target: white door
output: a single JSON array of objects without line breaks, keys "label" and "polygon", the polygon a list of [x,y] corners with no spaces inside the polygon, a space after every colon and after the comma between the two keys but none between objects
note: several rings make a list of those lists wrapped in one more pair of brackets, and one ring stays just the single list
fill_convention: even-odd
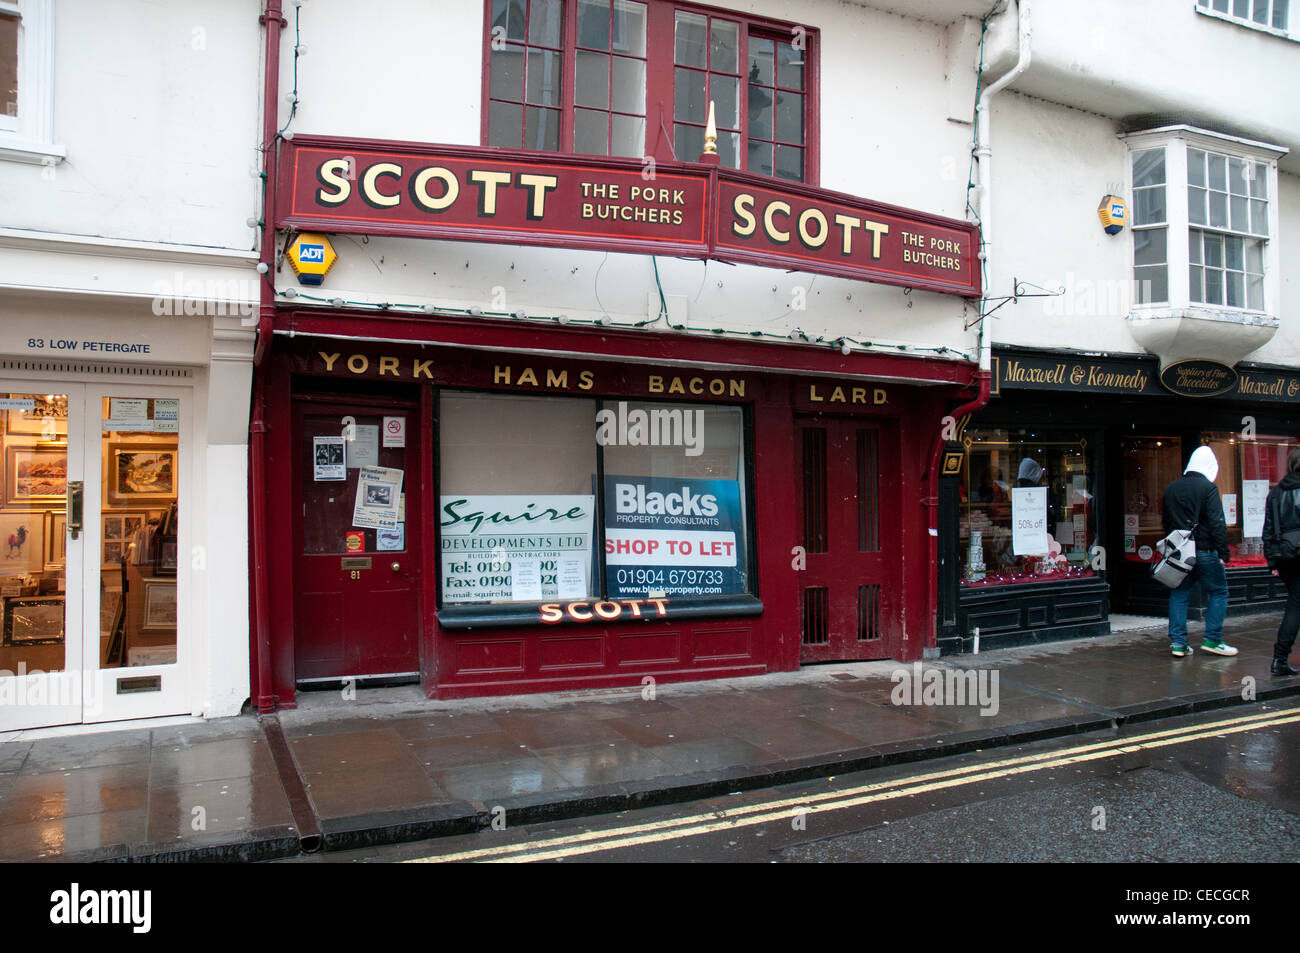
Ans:
[{"label": "white door", "polygon": [[191,492],[189,462],[190,391],[173,388],[118,384],[87,385],[84,459],[92,462],[85,471],[86,580],[83,608],[83,653],[86,678],[84,722],[97,722],[188,713],[189,702],[187,645],[179,637],[181,612],[190,598],[189,508],[180,504]]},{"label": "white door", "polygon": [[0,454],[3,458],[3,486],[0,490],[0,730],[178,714],[189,710],[189,697],[179,611],[188,598],[188,560],[179,559],[190,530],[181,495],[190,493],[186,462],[190,391],[175,388],[12,381],[0,381]]}]

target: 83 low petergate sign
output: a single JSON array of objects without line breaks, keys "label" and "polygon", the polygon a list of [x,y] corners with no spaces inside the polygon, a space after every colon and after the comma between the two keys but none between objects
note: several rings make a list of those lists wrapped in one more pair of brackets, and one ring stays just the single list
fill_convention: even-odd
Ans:
[{"label": "83 low petergate sign", "polygon": [[635,160],[300,136],[282,144],[279,228],[565,247],[697,257],[750,263],[969,296],[979,296],[978,229],[968,223],[703,164],[661,162],[653,171]]}]

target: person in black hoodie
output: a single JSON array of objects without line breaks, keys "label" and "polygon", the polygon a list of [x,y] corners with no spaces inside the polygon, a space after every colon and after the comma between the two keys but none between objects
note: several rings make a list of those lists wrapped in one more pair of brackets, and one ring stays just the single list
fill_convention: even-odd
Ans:
[{"label": "person in black hoodie", "polygon": [[1227,607],[1228,591],[1225,567],[1230,558],[1222,501],[1215,482],[1218,472],[1218,463],[1210,446],[1200,446],[1192,453],[1183,476],[1168,486],[1163,497],[1163,522],[1166,535],[1174,530],[1196,528],[1193,534],[1196,550],[1196,566],[1179,587],[1171,591],[1169,603],[1169,633],[1172,655],[1181,658],[1193,653],[1187,639],[1186,621],[1188,604],[1193,586],[1199,581],[1206,592],[1208,601],[1202,650],[1216,655],[1235,656],[1239,650],[1223,642],[1222,631]]},{"label": "person in black hoodie", "polygon": [[1274,675],[1289,676],[1300,674],[1299,670],[1289,664],[1289,656],[1300,628],[1300,448],[1293,448],[1288,455],[1288,474],[1268,493],[1263,530],[1263,548],[1272,574],[1280,577],[1286,586],[1288,595],[1285,611],[1278,631],[1271,671]]}]

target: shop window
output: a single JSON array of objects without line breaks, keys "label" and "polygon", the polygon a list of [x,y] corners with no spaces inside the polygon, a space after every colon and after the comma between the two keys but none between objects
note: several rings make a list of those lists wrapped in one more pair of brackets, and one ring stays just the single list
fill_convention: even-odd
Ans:
[{"label": "shop window", "polygon": [[[1234,435],[1219,435],[1204,440],[1214,446],[1220,460],[1219,488],[1223,498],[1233,565],[1266,565],[1262,537],[1266,498],[1269,489],[1287,474],[1287,457],[1290,450],[1300,445],[1298,438],[1275,435],[1260,435],[1247,439]],[[1231,480],[1225,481],[1224,457],[1232,459]]]},{"label": "shop window", "polygon": [[445,392],[440,399],[439,417],[441,584],[443,604],[535,603],[550,600],[588,599],[597,592],[597,459],[593,433],[597,401],[579,399]]},{"label": "shop window", "polygon": [[1184,464],[1180,439],[1175,436],[1122,437],[1121,448],[1123,488],[1124,559],[1137,562],[1151,562],[1156,558],[1154,546],[1165,534],[1163,528],[1163,495],[1166,487],[1182,474]]},{"label": "shop window", "polygon": [[448,391],[441,395],[439,409],[441,604],[491,606],[579,601],[657,599],[678,602],[750,592],[743,415],[740,408]]},{"label": "shop window", "polygon": [[1276,225],[1268,198],[1276,189],[1276,160],[1282,153],[1262,144],[1250,144],[1187,127],[1173,127],[1127,137],[1131,151],[1132,221],[1134,300],[1138,306],[1169,305],[1234,312],[1237,321],[1276,311],[1276,287],[1270,292],[1270,277],[1277,269]]},{"label": "shop window", "polygon": [[1097,506],[1092,445],[1096,442],[1090,435],[979,428],[967,432],[968,449],[961,487],[960,550],[961,582],[966,587],[1062,580],[1096,575],[1091,566],[1091,550],[1097,542]]},{"label": "shop window", "polygon": [[[485,140],[491,146],[639,158],[649,155],[694,162],[703,151],[709,102],[714,102],[720,161],[724,166],[799,181],[811,181],[812,76],[817,31],[754,20],[735,12],[634,0],[490,0],[488,12],[490,41]],[[663,105],[664,122],[647,121],[647,104]]]}]

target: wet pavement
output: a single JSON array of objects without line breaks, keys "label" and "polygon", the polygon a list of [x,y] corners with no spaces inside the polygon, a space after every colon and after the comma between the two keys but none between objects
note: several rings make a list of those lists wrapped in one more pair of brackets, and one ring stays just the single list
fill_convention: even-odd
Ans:
[{"label": "wet pavement", "polygon": [[1300,678],[1274,678],[1268,670],[1278,614],[1228,621],[1226,638],[1242,651],[1235,659],[1204,655],[1172,659],[1163,626],[1092,639],[946,658],[921,669],[968,676],[988,690],[996,673],[996,706],[970,696],[965,703],[894,705],[895,676],[914,678],[915,666],[892,662],[836,664],[746,679],[469,700],[429,701],[415,687],[340,693],[301,693],[298,708],[261,721],[251,716],[190,724],[55,737],[39,730],[0,737],[0,860],[245,860],[293,855],[306,846],[336,850],[480,831],[505,814],[514,825],[678,802],[1093,731],[1159,718],[1300,695]]}]

